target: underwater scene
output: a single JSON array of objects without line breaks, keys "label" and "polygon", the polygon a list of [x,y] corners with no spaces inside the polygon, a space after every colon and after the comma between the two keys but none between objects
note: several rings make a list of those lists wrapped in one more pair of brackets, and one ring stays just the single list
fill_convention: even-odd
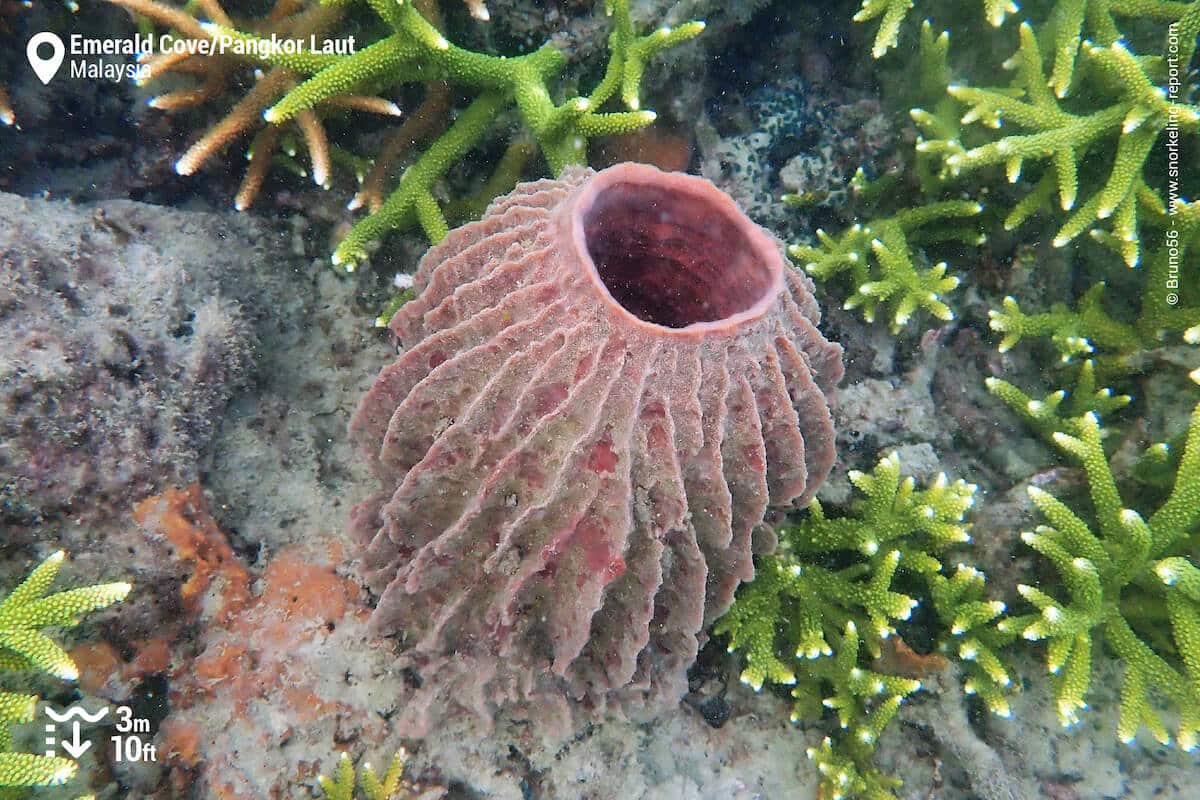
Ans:
[{"label": "underwater scene", "polygon": [[1200,0],[0,0],[0,800],[1193,800],[1200,784]]}]

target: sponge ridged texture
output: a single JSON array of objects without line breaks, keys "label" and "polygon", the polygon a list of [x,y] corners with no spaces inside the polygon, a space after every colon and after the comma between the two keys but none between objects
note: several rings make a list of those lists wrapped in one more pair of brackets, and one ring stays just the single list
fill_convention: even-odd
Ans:
[{"label": "sponge ridged texture", "polygon": [[[774,547],[772,535],[753,536],[768,508],[807,503],[834,463],[834,432],[826,397],[842,374],[840,351],[815,329],[819,315],[808,280],[785,266],[777,245],[706,180],[623,164],[601,173],[571,168],[559,179],[526,183],[493,203],[484,217],[453,232],[425,256],[415,277],[416,298],[402,307],[390,324],[402,348],[363,400],[350,428],[385,488],[356,508],[352,522],[367,548],[363,560],[369,584],[381,594],[374,620],[381,631],[404,631],[430,703],[463,705],[489,718],[500,706],[531,704],[564,712],[569,703],[602,710],[620,698],[645,705],[675,701],[686,689],[685,671],[696,655],[706,625],[727,608],[739,583],[753,577],[752,552]],[[681,270],[696,269],[733,300],[691,298],[672,328],[643,320],[616,301],[638,287],[606,292],[603,263],[592,264],[587,249],[601,251],[618,245],[644,248],[655,297],[667,297]],[[690,242],[708,231],[719,240],[744,238],[741,255],[713,253]],[[743,304],[746,312],[687,326],[688,315]],[[645,214],[610,209],[638,196],[654,198],[648,223]],[[723,288],[717,263],[743,261]]]}]

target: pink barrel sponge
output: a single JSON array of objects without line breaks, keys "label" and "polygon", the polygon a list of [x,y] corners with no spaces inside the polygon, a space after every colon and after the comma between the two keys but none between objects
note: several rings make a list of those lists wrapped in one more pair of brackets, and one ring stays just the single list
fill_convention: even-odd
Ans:
[{"label": "pink barrel sponge", "polygon": [[748,219],[724,193],[702,178],[624,163],[599,172],[569,169],[561,178],[524,184],[493,203],[482,220],[458,228],[424,257],[415,277],[416,296],[389,324],[403,349],[362,401],[351,427],[385,489],[355,509],[354,526],[367,545],[364,561],[369,584],[381,594],[374,620],[382,631],[403,631],[429,699],[468,707],[489,718],[500,706],[548,702],[600,710],[619,700],[655,705],[678,700],[707,625],[727,608],[739,583],[753,577],[752,553],[774,547],[772,535],[752,535],[769,508],[808,503],[834,461],[834,431],[826,397],[842,374],[841,351],[815,328],[819,315],[808,280],[786,266],[777,242]]}]

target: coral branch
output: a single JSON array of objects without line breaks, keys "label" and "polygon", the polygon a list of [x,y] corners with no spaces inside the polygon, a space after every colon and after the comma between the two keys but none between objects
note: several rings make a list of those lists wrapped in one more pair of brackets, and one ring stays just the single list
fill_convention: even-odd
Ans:
[{"label": "coral branch", "polygon": [[[793,719],[816,717],[825,709],[836,710],[842,734],[810,752],[821,772],[823,792],[829,796],[889,797],[894,784],[869,763],[878,737],[905,697],[920,688],[920,681],[878,670],[889,662],[878,660],[884,643],[896,637],[897,628],[921,602],[930,605],[942,627],[937,649],[962,663],[966,692],[979,695],[996,714],[1007,715],[1011,680],[997,652],[1016,637],[1001,630],[1005,604],[985,599],[983,573],[960,563],[949,576],[942,573],[947,551],[969,540],[965,514],[972,504],[975,487],[962,481],[951,483],[942,475],[927,489],[918,490],[912,478],[902,478],[899,459],[894,454],[881,459],[871,474],[852,472],[850,478],[861,494],[848,516],[827,517],[821,503],[814,501],[801,523],[781,527],[779,553],[758,557],[755,580],[741,589],[731,610],[714,625],[714,634],[729,636],[729,650],[743,653],[747,664],[740,679],[757,691],[767,682],[793,686]],[[919,589],[918,597],[898,590],[897,581],[907,581]],[[873,668],[865,657],[877,659]]]},{"label": "coral branch", "polygon": [[[35,671],[67,681],[79,680],[79,670],[68,654],[42,630],[46,628],[75,626],[84,614],[121,602],[132,589],[129,583],[114,583],[90,586],[46,596],[65,558],[64,551],[58,551],[44,561],[0,603],[0,672],[17,671]],[[12,752],[13,740],[8,726],[32,721],[38,696],[0,692],[0,795],[8,796],[9,787],[57,786],[73,777],[79,767],[75,761],[67,758]]]},{"label": "coral branch", "polygon": [[[1139,212],[1164,208],[1163,202],[1147,188],[1142,172],[1148,155],[1170,122],[1177,134],[1194,135],[1200,131],[1200,107],[1171,99],[1147,71],[1146,60],[1138,58],[1118,39],[1106,45],[1084,43],[1082,54],[1100,83],[1105,81],[1119,88],[1116,97],[1098,106],[1093,98],[1080,113],[1070,110],[1064,103],[1070,77],[1064,67],[1048,79],[1043,69],[1043,57],[1032,25],[1024,22],[1020,29],[1020,48],[1007,65],[1016,70],[1020,95],[1009,89],[984,89],[952,84],[948,93],[968,107],[963,123],[982,122],[997,128],[1001,123],[1013,124],[1024,131],[966,150],[953,141],[939,145],[946,150],[945,167],[954,176],[1004,164],[1010,183],[1018,181],[1025,161],[1036,161],[1048,164],[1047,176],[1053,176],[1062,210],[1071,212],[1055,235],[1054,244],[1061,247],[1105,220],[1113,220],[1109,238],[1119,246],[1129,266],[1136,266],[1140,258],[1137,229]],[[1116,137],[1116,146],[1106,158],[1111,165],[1106,182],[1077,207],[1080,165]],[[1010,229],[1022,223],[1047,196],[1041,182],[1028,203],[1019,204],[1005,224]]]},{"label": "coral branch", "polygon": [[[320,71],[337,61],[335,56],[308,52],[295,54],[270,47],[244,55],[229,43],[253,44],[265,41],[264,36],[300,40],[321,39],[340,21],[345,10],[335,5],[277,4],[265,19],[246,24],[254,33],[234,30],[234,23],[215,0],[210,0],[185,11],[154,0],[109,0],[193,40],[224,40],[226,48],[211,56],[163,54],[147,58],[143,82],[171,73],[199,74],[201,81],[196,87],[169,92],[149,100],[150,106],[167,112],[194,107],[226,93],[252,62],[270,67],[228,113],[190,146],[175,164],[178,174],[192,175],[235,140],[264,125],[263,116],[287,93],[293,90],[301,77]],[[331,179],[332,161],[328,142],[320,116],[328,111],[349,109],[394,115],[400,111],[390,100],[333,90],[323,98],[293,110],[278,122],[294,119],[310,155],[313,181],[327,189]],[[235,198],[235,209],[245,210],[255,201],[272,163],[272,149],[282,141],[280,134],[256,133],[248,155],[249,165]],[[207,17],[207,21],[193,15],[192,11]]]},{"label": "coral branch", "polygon": [[[436,800],[445,794],[445,790],[440,787],[429,789],[409,779],[404,775],[408,754],[402,747],[392,758],[386,772],[380,777],[369,763],[363,763],[357,771],[358,785],[365,800]],[[337,768],[332,776],[319,775],[319,784],[325,800],[354,800],[355,774],[354,765],[347,753],[343,751],[338,761]]]},{"label": "coral branch", "polygon": [[15,125],[16,121],[15,114],[12,108],[8,93],[4,86],[0,84],[0,123],[9,126]]},{"label": "coral branch", "polygon": [[[367,245],[393,229],[419,224],[431,241],[437,242],[447,229],[444,212],[433,190],[448,170],[483,139],[502,110],[514,105],[555,175],[568,165],[585,163],[589,138],[630,133],[654,122],[655,113],[641,109],[640,87],[647,64],[663,51],[697,36],[705,26],[698,20],[639,36],[633,25],[628,0],[605,0],[613,25],[609,40],[610,58],[604,77],[589,96],[570,97],[559,104],[552,99],[551,84],[567,66],[565,56],[550,45],[517,57],[495,56],[459,48],[439,31],[436,17],[416,4],[371,0],[367,4],[391,33],[351,54],[335,55],[317,51],[281,52],[258,46],[274,34],[303,39],[326,33],[339,22],[346,3],[333,3],[285,17],[276,14],[248,30],[229,21],[213,0],[197,9],[211,18],[203,23],[184,11],[150,0],[111,0],[190,36],[241,44],[248,54],[235,57],[271,68],[254,89],[180,160],[179,173],[190,174],[233,139],[260,124],[259,115],[270,125],[297,120],[308,144],[316,182],[325,187],[329,178],[328,146],[318,122],[322,109],[352,107],[394,113],[395,106],[382,99],[363,100],[382,86],[416,82],[437,86],[444,80],[476,91],[474,100],[406,172],[385,203],[380,201],[382,180],[392,168],[397,153],[444,124],[440,117],[445,101],[431,88],[431,100],[416,116],[427,120],[391,139],[350,208],[368,206],[372,214],[357,224],[333,253],[333,262],[350,270],[368,257]],[[210,74],[198,90],[163,97],[162,104],[169,109],[201,101],[216,94],[221,81]],[[263,182],[263,161],[252,160],[252,170],[238,194],[236,207],[246,208]],[[488,19],[488,10],[482,0],[468,0],[468,9],[478,19]],[[224,55],[204,71],[228,69]],[[618,98],[625,110],[604,111],[605,105]],[[159,72],[194,61],[159,67]]]},{"label": "coral branch", "polygon": [[916,267],[910,238],[919,233],[925,243],[961,239],[963,231],[945,222],[976,216],[983,207],[974,201],[942,201],[902,211],[893,216],[876,219],[866,224],[854,224],[837,239],[818,229],[819,247],[792,245],[787,252],[814,279],[826,281],[846,274],[853,292],[843,305],[846,309],[861,308],[865,319],[872,322],[881,306],[888,309],[893,333],[903,327],[919,308],[946,322],[954,317],[943,297],[959,285],[959,278],[946,275],[947,265],[944,261],[922,271]]},{"label": "coral branch", "polygon": [[[1065,591],[1054,594],[1029,586],[1019,586],[1022,595],[1038,612],[1002,621],[1001,625],[1033,641],[1046,641],[1046,664],[1054,683],[1059,715],[1065,725],[1075,724],[1087,704],[1098,636],[1126,666],[1117,736],[1129,742],[1144,725],[1160,742],[1171,739],[1149,695],[1152,688],[1167,698],[1178,711],[1178,745],[1185,750],[1194,749],[1200,722],[1200,574],[1190,557],[1200,516],[1200,404],[1192,413],[1185,446],[1169,497],[1149,518],[1125,505],[1100,441],[1102,432],[1097,416],[1091,412],[1075,420],[1070,431],[1053,433],[1054,444],[1086,470],[1092,500],[1094,525],[1042,489],[1030,487],[1030,498],[1048,523],[1021,535],[1024,542],[1047,558],[1059,573]],[[1169,619],[1171,639],[1158,635],[1163,618]]]},{"label": "coral branch", "polygon": [[1106,371],[1129,372],[1135,369],[1134,358],[1140,351],[1159,346],[1170,333],[1185,339],[1196,336],[1200,320],[1200,262],[1192,256],[1200,251],[1200,201],[1177,203],[1175,213],[1158,221],[1166,228],[1162,244],[1154,249],[1149,256],[1136,319],[1126,323],[1111,315],[1103,303],[1106,283],[1097,283],[1081,297],[1074,309],[1057,302],[1045,313],[1026,313],[1014,297],[1004,298],[1002,309],[989,311],[991,329],[1002,334],[1000,352],[1008,351],[1024,338],[1046,338],[1055,348],[1065,364],[1080,356],[1097,357]]}]

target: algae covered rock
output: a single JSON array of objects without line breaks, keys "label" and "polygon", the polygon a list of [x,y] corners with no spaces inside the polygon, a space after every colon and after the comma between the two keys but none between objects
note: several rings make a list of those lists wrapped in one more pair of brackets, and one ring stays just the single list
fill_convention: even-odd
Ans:
[{"label": "algae covered rock", "polygon": [[216,216],[184,214],[124,201],[89,208],[0,194],[0,448],[0,515],[11,521],[30,521],[49,515],[89,516],[112,509],[127,509],[132,501],[166,485],[193,481],[229,397],[247,378],[254,338],[240,301],[216,289],[221,269],[250,257],[249,246],[231,248]]}]

